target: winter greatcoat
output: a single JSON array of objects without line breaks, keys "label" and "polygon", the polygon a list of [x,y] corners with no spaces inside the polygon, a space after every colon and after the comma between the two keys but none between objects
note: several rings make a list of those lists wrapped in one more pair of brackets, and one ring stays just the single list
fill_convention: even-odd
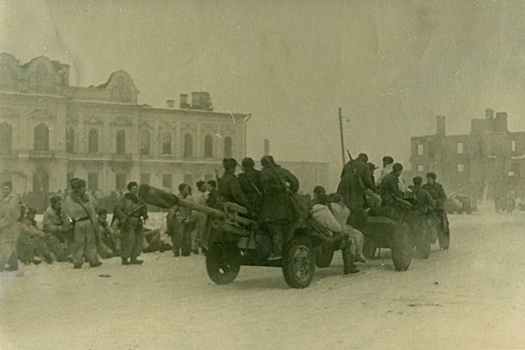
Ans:
[{"label": "winter greatcoat", "polygon": [[[261,172],[261,183],[263,199],[259,216],[259,221],[263,223],[290,222],[294,220],[296,215],[292,201],[291,195],[297,193],[299,186],[299,181],[291,172],[278,166],[271,168],[264,168]],[[285,183],[289,190],[284,187]]]}]

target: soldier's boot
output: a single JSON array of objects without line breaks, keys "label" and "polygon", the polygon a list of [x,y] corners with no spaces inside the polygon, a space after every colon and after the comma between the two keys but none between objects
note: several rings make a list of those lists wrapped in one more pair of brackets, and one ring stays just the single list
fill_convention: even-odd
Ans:
[{"label": "soldier's boot", "polygon": [[129,265],[130,263],[128,259],[126,258],[121,258],[122,260],[122,265]]},{"label": "soldier's boot", "polygon": [[348,248],[346,249],[343,248],[343,255],[344,271],[344,275],[352,274],[357,273],[360,271],[356,266],[354,263],[353,258]]},{"label": "soldier's boot", "polygon": [[280,235],[274,235],[272,241],[273,239],[273,250],[272,254],[268,257],[268,260],[277,260],[282,258],[282,244]]},{"label": "soldier's boot", "polygon": [[55,261],[55,258],[53,254],[51,253],[46,253],[45,255],[44,253],[44,258],[46,262],[46,263],[51,264]]},{"label": "soldier's boot", "polygon": [[140,265],[144,262],[142,260],[138,260],[135,256],[135,258],[131,258],[130,263],[131,264],[136,265]]}]

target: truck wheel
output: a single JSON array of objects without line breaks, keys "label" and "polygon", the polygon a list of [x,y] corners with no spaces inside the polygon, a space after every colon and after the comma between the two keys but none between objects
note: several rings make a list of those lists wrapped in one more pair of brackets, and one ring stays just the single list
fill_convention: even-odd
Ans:
[{"label": "truck wheel", "polygon": [[438,236],[440,248],[443,250],[448,250],[450,245],[450,233],[448,232],[444,232],[441,230],[439,230],[439,232]]},{"label": "truck wheel", "polygon": [[406,271],[409,267],[411,263],[413,251],[413,243],[412,239],[409,225],[405,222],[401,222],[394,227],[394,231],[392,245],[391,249],[392,253],[392,258],[394,266],[397,271]]},{"label": "truck wheel", "polygon": [[206,253],[206,270],[211,280],[217,284],[227,284],[233,282],[237,276],[239,272],[241,264],[241,257],[239,248],[232,242],[227,242],[223,243],[215,242],[211,246]]},{"label": "truck wheel", "polygon": [[416,247],[417,257],[423,259],[428,259],[430,255],[431,251],[431,240],[429,236],[429,233],[427,228],[423,228],[423,229],[416,233]]},{"label": "truck wheel", "polygon": [[284,248],[283,263],[283,267],[282,267],[284,278],[288,286],[292,288],[299,288],[297,289],[308,287],[312,280],[315,273],[315,257],[311,248],[311,244],[309,239],[305,237],[296,237]]},{"label": "truck wheel", "polygon": [[319,246],[315,251],[315,256],[316,266],[319,268],[324,268],[330,266],[331,263],[333,259],[335,251],[334,250],[333,244],[328,242],[320,245]]},{"label": "truck wheel", "polygon": [[377,248],[375,244],[371,238],[366,236],[365,235],[365,240],[363,248],[363,253],[365,257],[369,259],[373,259],[375,256],[375,255]]},{"label": "truck wheel", "polygon": [[438,237],[440,248],[443,250],[448,250],[450,245],[450,234],[448,220],[445,218],[443,223],[439,229],[438,230]]}]

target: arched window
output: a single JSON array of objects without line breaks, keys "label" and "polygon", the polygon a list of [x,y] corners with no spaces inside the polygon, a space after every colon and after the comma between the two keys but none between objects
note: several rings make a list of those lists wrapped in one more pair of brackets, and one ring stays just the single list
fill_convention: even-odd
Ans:
[{"label": "arched window", "polygon": [[74,137],[75,137],[74,133],[74,129],[71,127],[67,127],[66,130],[66,152],[69,153],[74,153]]},{"label": "arched window", "polygon": [[0,154],[4,155],[8,155],[11,154],[12,150],[12,127],[9,123],[5,122],[1,122],[3,123],[0,123]]},{"label": "arched window", "polygon": [[125,154],[126,152],[126,138],[125,131],[121,130],[119,130],[116,135],[116,153],[119,154]]},{"label": "arched window", "polygon": [[233,154],[233,145],[232,138],[228,136],[224,140],[224,158],[231,158]]},{"label": "arched window", "polygon": [[208,135],[207,135],[204,140],[204,157],[207,158],[212,158],[213,156],[213,140],[212,136]]},{"label": "arched window", "polygon": [[96,129],[92,129],[89,131],[88,140],[88,153],[98,153],[99,145],[98,134],[98,130]]},{"label": "arched window", "polygon": [[184,157],[193,157],[193,139],[192,135],[188,134],[186,134],[184,138]]},{"label": "arched window", "polygon": [[49,178],[48,174],[44,171],[40,169],[36,170],[33,174],[33,192],[42,193],[47,193],[49,190]]},{"label": "arched window", "polygon": [[140,155],[149,155],[150,153],[150,135],[149,131],[145,130],[142,130],[140,134]]},{"label": "arched window", "polygon": [[164,133],[162,136],[162,154],[171,154],[172,152],[172,140],[171,133]]},{"label": "arched window", "polygon": [[34,150],[38,152],[45,152],[49,151],[49,129],[46,125],[42,123],[35,127],[34,132]]}]

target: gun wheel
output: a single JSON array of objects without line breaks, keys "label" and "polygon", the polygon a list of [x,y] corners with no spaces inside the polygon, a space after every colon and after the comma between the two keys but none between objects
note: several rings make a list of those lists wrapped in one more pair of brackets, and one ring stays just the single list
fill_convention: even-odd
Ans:
[{"label": "gun wheel", "polygon": [[218,242],[212,244],[206,253],[206,267],[208,275],[213,282],[221,285],[233,282],[239,273],[241,265],[241,257],[239,248],[237,247],[235,243],[231,242],[217,243]]},{"label": "gun wheel", "polygon": [[311,243],[309,239],[305,237],[297,237],[290,242],[286,247],[283,262],[283,273],[285,280],[289,287],[299,289],[308,287],[314,277],[315,271],[315,257],[311,247]]}]

